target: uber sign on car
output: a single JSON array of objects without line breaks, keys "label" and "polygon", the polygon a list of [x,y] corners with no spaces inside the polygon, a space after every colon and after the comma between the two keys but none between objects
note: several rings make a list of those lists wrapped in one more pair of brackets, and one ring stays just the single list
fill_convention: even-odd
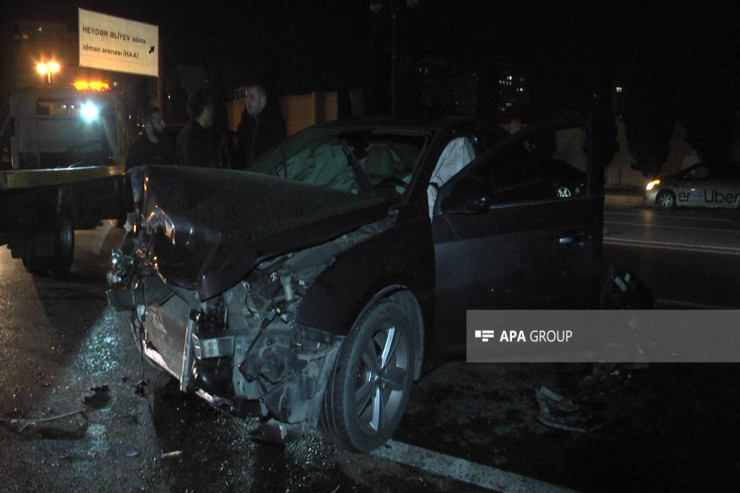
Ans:
[{"label": "uber sign on car", "polygon": [[645,204],[651,206],[657,206],[664,209],[671,209],[678,206],[687,207],[713,207],[740,208],[740,178],[731,175],[723,176],[713,174],[707,165],[699,163],[675,174],[655,179],[647,184],[645,192]]}]

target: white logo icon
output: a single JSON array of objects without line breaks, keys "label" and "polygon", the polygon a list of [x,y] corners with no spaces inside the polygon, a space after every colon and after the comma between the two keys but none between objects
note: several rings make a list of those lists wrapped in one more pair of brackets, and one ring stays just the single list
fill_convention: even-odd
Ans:
[{"label": "white logo icon", "polygon": [[475,333],[475,338],[477,339],[481,339],[483,343],[484,342],[488,342],[489,340],[494,338],[494,330],[476,330]]}]

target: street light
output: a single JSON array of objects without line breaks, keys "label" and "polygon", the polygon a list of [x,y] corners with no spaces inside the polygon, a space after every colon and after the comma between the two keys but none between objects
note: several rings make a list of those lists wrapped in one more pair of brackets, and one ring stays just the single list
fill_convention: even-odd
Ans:
[{"label": "street light", "polygon": [[47,62],[41,62],[36,65],[36,69],[39,74],[43,76],[46,75],[48,85],[51,85],[51,74],[59,72],[61,67],[59,63],[55,61]]}]

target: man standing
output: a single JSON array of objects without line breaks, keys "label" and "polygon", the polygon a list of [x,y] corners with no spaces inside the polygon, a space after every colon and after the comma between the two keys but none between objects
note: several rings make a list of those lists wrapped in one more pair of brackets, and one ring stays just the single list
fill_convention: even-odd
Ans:
[{"label": "man standing", "polygon": [[165,123],[160,109],[156,107],[152,106],[145,109],[142,116],[144,130],[130,145],[127,151],[126,158],[126,170],[142,164],[176,164],[176,159],[175,154],[171,142],[167,140],[164,133]]},{"label": "man standing", "polygon": [[213,103],[209,92],[205,90],[199,90],[190,95],[187,102],[190,121],[180,133],[177,139],[177,160],[180,165],[189,166],[214,167],[219,166],[218,152],[214,137],[211,130],[213,123]]},{"label": "man standing", "polygon": [[286,126],[277,101],[268,97],[265,87],[261,85],[255,84],[246,87],[245,96],[245,111],[242,115],[242,119],[237,129],[238,141],[238,152],[246,169],[254,163],[256,159],[281,143],[286,138]]}]

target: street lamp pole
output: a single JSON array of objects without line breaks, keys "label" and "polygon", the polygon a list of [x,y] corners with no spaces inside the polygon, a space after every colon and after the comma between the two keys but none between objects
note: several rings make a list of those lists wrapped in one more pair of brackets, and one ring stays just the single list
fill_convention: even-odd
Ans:
[{"label": "street lamp pole", "polygon": [[392,0],[391,6],[392,28],[392,42],[391,65],[391,115],[396,117],[396,90],[397,68],[397,24],[396,22],[398,10],[398,5],[397,0]]},{"label": "street lamp pole", "polygon": [[[391,38],[392,43],[391,48],[391,75],[390,79],[391,105],[391,115],[396,116],[397,96],[396,97],[397,76],[397,28],[398,0],[390,0],[392,37]],[[371,0],[370,6],[370,10],[376,14],[383,8],[383,0]],[[420,0],[406,0],[407,7],[414,8],[418,6]]]}]

